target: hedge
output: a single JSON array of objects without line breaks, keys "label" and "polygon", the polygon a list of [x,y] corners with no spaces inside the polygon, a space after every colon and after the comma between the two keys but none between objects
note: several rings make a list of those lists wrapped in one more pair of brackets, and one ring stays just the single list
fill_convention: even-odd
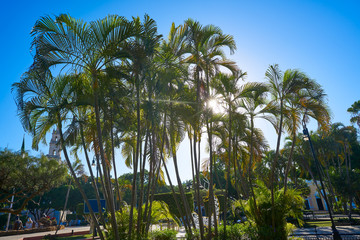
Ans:
[{"label": "hedge", "polygon": [[[218,199],[220,207],[220,212],[222,212],[225,204],[225,199],[224,192],[221,191],[221,190],[217,190],[213,193],[215,193],[215,195]],[[209,217],[209,210],[208,212],[209,206],[209,202],[207,196],[204,196],[203,199],[206,215],[207,216]]]},{"label": "hedge", "polygon": [[[174,215],[180,219],[181,216],[177,207],[172,193],[161,193],[159,194],[155,194],[154,196],[154,200],[161,201],[163,201],[168,205],[170,213]],[[190,192],[186,193],[185,194],[185,195],[191,211],[193,211],[194,200],[193,199],[193,194]],[[183,213],[185,213],[184,207],[182,202],[181,200],[180,193],[175,193],[176,198],[177,198]]]}]

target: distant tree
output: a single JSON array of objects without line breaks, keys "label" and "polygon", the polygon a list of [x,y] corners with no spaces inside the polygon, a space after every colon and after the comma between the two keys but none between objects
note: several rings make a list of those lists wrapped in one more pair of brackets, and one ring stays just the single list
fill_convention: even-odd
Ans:
[{"label": "distant tree", "polygon": [[[0,212],[4,212],[8,213],[17,214],[23,210],[27,203],[37,196],[42,194],[50,189],[59,185],[63,182],[66,176],[66,167],[56,159],[50,159],[43,155],[40,158],[36,157],[32,157],[27,154],[22,154],[19,152],[12,152],[7,149],[0,151]],[[14,195],[13,206],[10,210],[9,206],[11,203],[12,196]]]},{"label": "distant tree", "polygon": [[[68,195],[69,200],[65,210],[69,210],[73,212],[76,211],[77,205],[85,202],[79,190],[75,186],[64,183],[61,185],[53,188],[43,194],[36,197],[31,201],[27,203],[26,209],[29,210],[36,220],[40,219],[43,214],[49,215],[55,210],[59,211],[64,209],[64,203],[66,199],[67,192],[69,191],[69,197]],[[82,187],[86,195],[90,199],[95,199],[95,192],[91,185],[86,176],[79,178]],[[69,182],[69,175],[67,181]],[[68,190],[70,185],[70,191]]]},{"label": "distant tree", "polygon": [[355,102],[351,105],[351,107],[346,110],[350,113],[351,113],[352,116],[350,120],[352,123],[356,123],[360,128],[360,100]]}]

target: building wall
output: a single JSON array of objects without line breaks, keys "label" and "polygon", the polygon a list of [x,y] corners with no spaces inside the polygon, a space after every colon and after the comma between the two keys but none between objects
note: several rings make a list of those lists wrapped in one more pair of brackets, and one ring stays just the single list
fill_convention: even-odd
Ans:
[{"label": "building wall", "polygon": [[310,188],[310,195],[304,200],[308,200],[309,204],[310,210],[317,211],[319,210],[319,206],[317,200],[319,198],[322,203],[324,210],[327,210],[327,206],[323,198],[320,193],[319,193],[315,184],[311,181],[307,181],[308,185]]}]

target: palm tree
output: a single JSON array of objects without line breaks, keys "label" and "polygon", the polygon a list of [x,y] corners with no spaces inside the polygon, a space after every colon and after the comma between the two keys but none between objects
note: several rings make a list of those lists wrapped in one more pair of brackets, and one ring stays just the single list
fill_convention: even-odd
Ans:
[{"label": "palm tree", "polygon": [[320,85],[313,80],[307,78],[305,89],[300,91],[296,94],[294,94],[287,99],[287,108],[285,114],[287,115],[284,122],[284,126],[286,130],[289,134],[292,139],[292,144],[289,155],[287,166],[285,171],[284,184],[284,190],[286,193],[287,187],[287,182],[288,174],[292,164],[292,156],[296,141],[297,132],[301,124],[301,118],[306,111],[307,116],[311,117],[318,121],[319,128],[327,130],[330,119],[330,114],[325,102],[325,95],[323,90]]},{"label": "palm tree", "polygon": [[[48,71],[43,74],[36,71],[30,71],[25,73],[20,81],[13,84],[12,90],[16,92],[16,101],[18,108],[20,119],[25,130],[32,134],[33,138],[32,146],[36,149],[40,141],[45,139],[45,137],[52,127],[56,126],[60,134],[60,138],[61,148],[64,154],[66,162],[78,188],[89,208],[92,218],[95,219],[95,215],[81,186],[68,156],[62,130],[62,122],[66,121],[71,103],[67,102],[70,98],[71,92],[70,82],[73,81],[73,76],[67,75],[61,75],[55,78],[54,79]],[[95,221],[95,225],[99,232],[102,240],[104,237],[100,230],[99,224]]]},{"label": "palm tree", "polygon": [[[243,86],[242,94],[242,98],[238,100],[239,102],[238,108],[245,110],[244,115],[249,117],[250,125],[250,154],[248,166],[248,171],[247,169],[248,174],[249,184],[253,199],[254,204],[255,212],[257,212],[257,205],[255,197],[256,197],[253,188],[252,178],[252,174],[254,155],[254,150],[255,150],[254,146],[259,139],[254,138],[255,129],[254,122],[255,118],[265,118],[268,117],[264,115],[272,110],[272,106],[270,105],[265,106],[266,102],[265,101],[265,97],[268,90],[267,86],[261,83],[248,83]],[[257,159],[261,159],[261,153],[258,156]]]},{"label": "palm tree", "polygon": [[125,43],[128,39],[135,35],[134,25],[122,17],[112,15],[100,20],[87,24],[80,20],[77,20],[68,15],[62,14],[53,19],[50,17],[42,17],[36,23],[32,31],[33,41],[33,46],[36,51],[32,68],[42,70],[46,70],[53,66],[63,66],[71,70],[89,74],[91,81],[93,92],[94,108],[96,123],[98,143],[103,170],[106,193],[105,195],[111,215],[111,219],[116,239],[118,238],[117,225],[116,227],[114,200],[112,195],[110,178],[103,145],[99,100],[99,86],[100,76],[106,65],[114,61],[115,57],[109,57],[108,53],[116,49],[121,48],[121,44]]},{"label": "palm tree", "polygon": [[353,123],[357,123],[360,128],[360,100],[355,102],[350,106],[352,107],[348,108],[347,112],[351,113],[352,117],[350,121]]},{"label": "palm tree", "polygon": [[[281,138],[283,130],[283,123],[285,115],[287,98],[288,99],[294,94],[298,93],[302,88],[304,90],[305,84],[308,80],[307,76],[303,73],[297,70],[293,70],[289,69],[283,73],[279,68],[277,64],[273,65],[270,65],[267,70],[265,75],[268,81],[268,86],[270,94],[272,99],[271,104],[278,107],[279,114],[276,116],[278,123],[276,128],[278,136],[274,160],[272,164],[271,171],[271,191],[272,205],[274,206],[274,182],[275,180],[274,175],[278,160],[279,159]],[[275,218],[274,207],[272,211],[272,218],[273,222],[272,226],[275,226]],[[276,231],[275,227],[273,231]]]},{"label": "palm tree", "polygon": [[[228,35],[222,33],[221,29],[212,25],[202,26],[199,22],[189,19],[185,21],[186,31],[186,39],[185,43],[187,48],[186,52],[190,55],[184,61],[193,65],[194,73],[194,86],[196,90],[196,112],[201,112],[202,101],[207,102],[210,95],[210,82],[212,78],[218,70],[220,66],[224,66],[234,72],[238,71],[234,62],[227,60],[222,50],[223,47],[228,47],[232,54],[236,48],[235,42],[232,36]],[[212,183],[213,179],[212,175],[212,144],[211,125],[206,114],[205,116],[205,121],[207,128],[209,140],[210,152],[210,196],[212,196],[213,188]],[[194,154],[195,167],[197,187],[200,182],[199,176],[200,170],[200,160]],[[196,146],[197,140],[197,135],[201,127],[200,119],[198,119],[194,131],[194,146]],[[200,222],[200,230],[202,236],[203,234],[203,227],[202,218],[199,218]],[[200,210],[200,197],[198,192],[197,195],[197,200]],[[211,210],[214,202],[212,197],[210,200],[210,208]],[[209,235],[211,232],[211,227],[209,227]],[[210,218],[209,224],[211,224],[211,220]],[[216,224],[214,229],[217,229]]]}]

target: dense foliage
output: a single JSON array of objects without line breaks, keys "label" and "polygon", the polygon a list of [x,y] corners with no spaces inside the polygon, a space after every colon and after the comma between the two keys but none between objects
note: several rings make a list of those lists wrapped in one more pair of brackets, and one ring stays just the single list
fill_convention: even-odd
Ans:
[{"label": "dense foliage", "polygon": [[[265,82],[246,82],[246,73],[227,57],[226,50],[232,54],[236,49],[235,39],[214,25],[204,25],[189,18],[178,26],[172,24],[168,37],[164,38],[158,33],[155,20],[146,15],[141,21],[140,17],[129,19],[116,15],[110,15],[102,19],[86,22],[64,14],[53,17],[47,16],[38,19],[31,33],[34,57],[32,66],[13,87],[21,121],[26,131],[32,134],[34,149],[52,128],[59,129],[61,149],[75,184],[85,202],[89,205],[87,195],[73,166],[69,151],[76,157],[83,150],[90,175],[89,179],[99,204],[100,198],[105,198],[107,209],[106,233],[100,230],[100,223],[105,224],[103,216],[99,221],[90,207],[90,215],[102,239],[140,239],[147,236],[150,228],[156,194],[167,179],[171,192],[165,201],[170,203],[170,194],[178,212],[176,215],[188,220],[182,222],[190,238],[197,237],[203,240],[207,236],[219,237],[218,221],[212,222],[210,217],[207,227],[200,216],[198,231],[194,229],[193,201],[200,210],[205,204],[209,217],[214,213],[216,188],[224,189],[221,204],[221,216],[224,223],[221,237],[227,239],[227,222],[232,199],[244,199],[251,203],[250,210],[246,211],[253,220],[259,235],[272,232],[277,232],[282,240],[287,234],[285,218],[287,214],[298,212],[301,204],[294,189],[302,189],[302,194],[306,195],[306,188],[298,178],[303,176],[316,181],[321,174],[326,174],[327,186],[334,200],[335,195],[331,185],[330,173],[333,166],[340,174],[344,166],[348,184],[354,177],[349,174],[357,164],[358,155],[352,155],[359,144],[356,140],[356,133],[349,129],[331,125],[324,91],[320,85],[308,75],[296,69],[281,70],[277,64],[270,65],[265,73]],[[316,170],[308,144],[301,139],[301,127],[305,128],[310,118],[318,122],[319,130],[312,137],[323,171]],[[178,147],[187,137],[190,148],[189,157],[191,164],[188,168],[192,174],[191,185],[184,187],[180,177],[179,166],[184,161],[178,157]],[[269,151],[266,140],[257,125],[256,118],[264,119],[273,125],[277,135],[276,149]],[[120,149],[126,165],[133,170],[131,174],[118,179],[116,164],[120,159],[115,153]],[[89,153],[93,155],[100,176],[95,179],[90,162]],[[208,157],[200,156],[201,143],[205,138],[208,145]],[[169,164],[173,164],[177,182],[172,182],[168,168]],[[212,107],[214,102],[224,110],[217,114]],[[281,149],[281,140],[286,132],[288,136],[285,146]],[[192,191],[194,200],[188,201],[185,191]],[[356,120],[357,108],[355,104],[351,110]],[[347,201],[351,202],[355,195],[347,194]],[[201,194],[204,187],[207,191],[207,199]],[[261,179],[266,185],[256,184],[256,179]],[[125,198],[130,206],[122,204]]]},{"label": "dense foliage", "polygon": [[[45,156],[37,157],[32,157],[25,153],[16,152],[12,152],[8,150],[1,150],[0,155],[0,212],[5,212],[15,214],[17,214],[24,209],[28,202],[32,201],[37,197],[47,191],[61,184],[65,180],[66,174],[66,168],[64,164],[59,163],[57,159],[50,159]],[[10,202],[14,195],[13,208],[9,208]]]}]

